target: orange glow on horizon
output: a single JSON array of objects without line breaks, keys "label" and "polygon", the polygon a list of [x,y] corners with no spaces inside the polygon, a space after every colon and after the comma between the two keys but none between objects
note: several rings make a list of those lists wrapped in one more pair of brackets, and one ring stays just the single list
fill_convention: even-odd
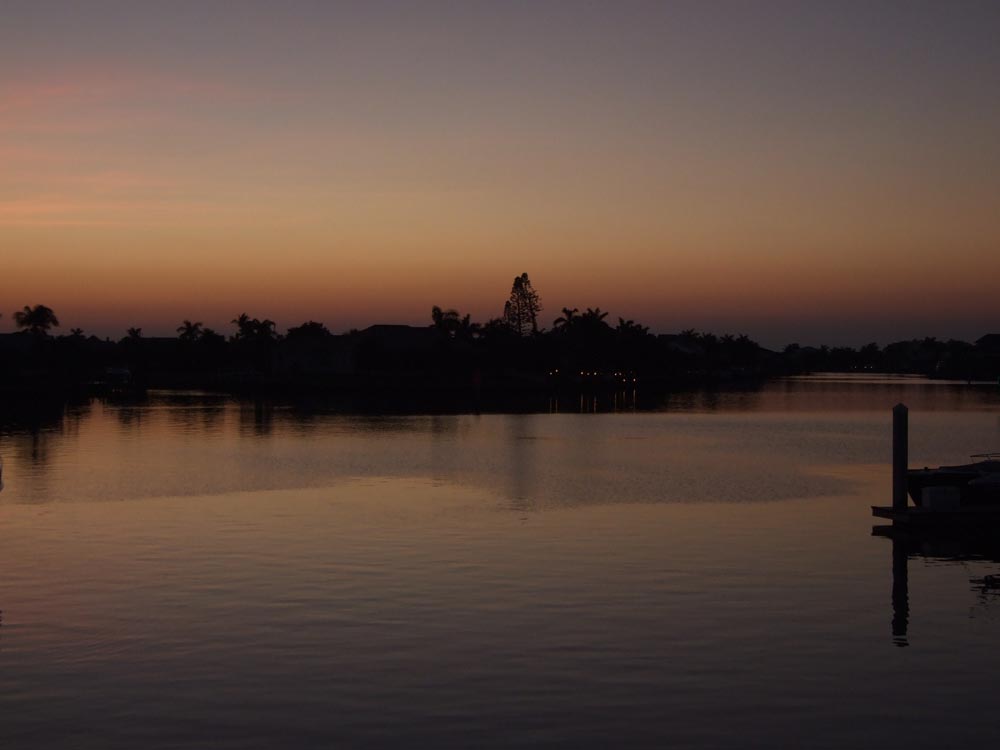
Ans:
[{"label": "orange glow on horizon", "polygon": [[[153,36],[119,34],[98,11],[54,31],[26,8],[0,34],[0,106],[0,330],[10,330],[10,311],[26,304],[47,303],[69,325],[113,335],[132,325],[167,333],[185,316],[221,327],[242,310],[292,325],[312,317],[339,329],[375,322],[426,322],[431,304],[460,308],[481,320],[500,314],[513,275],[528,271],[542,297],[546,326],[565,307],[598,307],[664,331],[693,327],[745,332],[773,342],[815,326],[850,337],[924,335],[976,337],[1000,322],[1000,299],[989,280],[1000,274],[1000,153],[995,136],[1000,120],[985,57],[963,58],[973,39],[929,70],[905,56],[868,59],[872,48],[847,23],[827,29],[852,55],[801,60],[802,40],[776,23],[733,48],[710,8],[704,27],[672,9],[599,11],[587,21],[504,9],[500,27],[473,8],[455,13],[447,25],[431,11],[408,18],[410,26],[387,35],[383,19],[358,9],[316,9],[316,20],[270,7],[237,20],[255,44],[244,43],[215,15],[195,25],[188,11],[133,10],[125,20]],[[992,50],[989,24],[979,24],[983,45]]]}]

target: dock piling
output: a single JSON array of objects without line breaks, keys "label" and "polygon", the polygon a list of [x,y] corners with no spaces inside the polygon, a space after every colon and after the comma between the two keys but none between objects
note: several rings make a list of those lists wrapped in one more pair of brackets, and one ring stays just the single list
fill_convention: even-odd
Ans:
[{"label": "dock piling", "polygon": [[906,510],[908,504],[907,497],[908,441],[908,409],[904,404],[900,403],[893,408],[893,460],[892,469],[893,491],[893,510]]}]

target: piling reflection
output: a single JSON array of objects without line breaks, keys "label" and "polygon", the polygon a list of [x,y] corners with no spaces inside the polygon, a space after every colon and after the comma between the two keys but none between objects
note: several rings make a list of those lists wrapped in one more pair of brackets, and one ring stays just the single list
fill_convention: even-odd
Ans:
[{"label": "piling reflection", "polygon": [[[872,535],[890,539],[892,544],[891,632],[894,646],[909,647],[909,626],[911,622],[909,587],[909,558],[919,558],[945,564],[960,564],[974,561],[1000,564],[1000,544],[997,533],[1000,529],[992,525],[976,527],[924,528],[903,524],[873,526]],[[990,592],[1000,592],[1000,575],[987,575],[969,581],[980,593],[981,598]]]},{"label": "piling reflection", "polygon": [[896,537],[892,539],[892,613],[891,629],[894,645],[901,647],[908,647],[909,603],[908,564],[908,554],[905,543]]}]

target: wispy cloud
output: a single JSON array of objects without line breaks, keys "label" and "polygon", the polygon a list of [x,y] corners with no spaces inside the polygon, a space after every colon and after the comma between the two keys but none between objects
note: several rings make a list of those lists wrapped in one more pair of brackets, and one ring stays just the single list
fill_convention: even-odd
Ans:
[{"label": "wispy cloud", "polygon": [[135,103],[165,101],[176,103],[185,99],[206,101],[237,100],[246,98],[251,92],[220,79],[208,77],[190,77],[170,72],[104,67],[92,67],[84,70],[50,71],[35,75],[30,78],[4,81],[0,77],[0,121],[16,115],[39,114],[68,107],[97,106],[119,103]]},{"label": "wispy cloud", "polygon": [[0,200],[0,228],[29,227],[97,227],[132,226],[176,220],[182,218],[213,216],[219,212],[219,208],[196,201],[171,199],[108,197],[80,198],[49,195]]},{"label": "wispy cloud", "polygon": [[145,150],[143,142],[158,142],[183,127],[187,114],[238,99],[244,94],[226,82],[208,77],[194,79],[176,73],[110,66],[91,66],[82,70],[43,71],[25,79],[10,80],[0,76],[0,227],[107,226],[126,225],[190,211],[204,213],[205,207],[195,207],[185,193],[174,164],[155,149]]},{"label": "wispy cloud", "polygon": [[121,220],[108,215],[121,211],[126,208],[125,204],[104,202],[33,199],[19,199],[15,200],[0,201],[0,227],[112,226],[123,224]]}]

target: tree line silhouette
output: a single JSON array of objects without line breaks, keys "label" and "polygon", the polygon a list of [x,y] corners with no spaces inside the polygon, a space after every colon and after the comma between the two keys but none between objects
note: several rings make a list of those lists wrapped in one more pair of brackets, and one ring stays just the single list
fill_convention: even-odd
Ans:
[{"label": "tree line silhouette", "polygon": [[176,337],[145,337],[141,328],[129,328],[121,340],[100,339],[74,327],[68,335],[52,336],[61,323],[53,310],[45,305],[27,306],[12,316],[21,333],[0,336],[0,389],[11,391],[58,388],[176,386],[237,390],[412,387],[437,389],[666,388],[811,372],[905,372],[966,379],[995,379],[1000,371],[1000,335],[985,336],[975,344],[931,338],[858,348],[790,345],[780,352],[767,350],[745,335],[718,335],[691,330],[656,336],[645,325],[619,317],[614,321],[602,308],[562,308],[547,329],[540,320],[542,305],[527,273],[515,277],[501,316],[479,323],[456,310],[433,306],[428,326],[377,325],[335,336],[324,324],[310,320],[279,335],[275,322],[241,313],[230,321],[234,329],[227,335],[205,326],[201,321],[185,319],[176,328]]}]

